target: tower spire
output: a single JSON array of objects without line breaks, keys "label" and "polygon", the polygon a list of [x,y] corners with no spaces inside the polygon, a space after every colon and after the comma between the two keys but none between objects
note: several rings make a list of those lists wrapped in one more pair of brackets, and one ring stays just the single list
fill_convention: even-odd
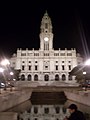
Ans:
[{"label": "tower spire", "polygon": [[52,50],[53,46],[53,38],[52,27],[52,23],[50,18],[47,12],[47,9],[42,19],[40,29],[40,48],[43,50]]},{"label": "tower spire", "polygon": [[48,13],[46,9],[45,15],[48,15]]}]

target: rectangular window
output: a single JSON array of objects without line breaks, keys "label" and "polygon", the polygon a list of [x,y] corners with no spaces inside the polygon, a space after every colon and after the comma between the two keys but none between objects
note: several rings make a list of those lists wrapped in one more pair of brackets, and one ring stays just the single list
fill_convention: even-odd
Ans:
[{"label": "rectangular window", "polygon": [[37,70],[37,65],[35,65],[35,70]]},{"label": "rectangular window", "polygon": [[67,66],[69,67],[69,70],[71,70],[71,65]]},{"label": "rectangular window", "polygon": [[56,70],[58,70],[58,65],[56,65]]},{"label": "rectangular window", "polygon": [[29,64],[29,70],[31,70],[31,66]]},{"label": "rectangular window", "polygon": [[65,56],[65,53],[62,53],[59,55],[64,56]]},{"label": "rectangular window", "polygon": [[72,53],[67,53],[67,56],[72,56]]},{"label": "rectangular window", "polygon": [[22,64],[22,70],[26,69],[25,68],[24,64],[23,66]]},{"label": "rectangular window", "polygon": [[48,24],[46,22],[45,24],[45,28],[47,29],[48,28]]},{"label": "rectangular window", "polygon": [[62,70],[65,70],[65,68],[63,64],[62,66]]},{"label": "rectangular window", "polygon": [[26,56],[26,53],[21,53],[21,56]]},{"label": "rectangular window", "polygon": [[45,115],[46,114],[50,113],[49,112],[49,108],[44,108]]}]

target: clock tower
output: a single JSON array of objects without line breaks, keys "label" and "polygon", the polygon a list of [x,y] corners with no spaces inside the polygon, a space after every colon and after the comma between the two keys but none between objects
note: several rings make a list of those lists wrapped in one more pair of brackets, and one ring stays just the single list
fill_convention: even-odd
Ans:
[{"label": "clock tower", "polygon": [[40,50],[44,51],[42,50],[47,51],[49,50],[49,51],[53,49],[53,39],[52,26],[51,20],[49,16],[48,15],[47,10],[43,17],[41,22],[40,33]]}]

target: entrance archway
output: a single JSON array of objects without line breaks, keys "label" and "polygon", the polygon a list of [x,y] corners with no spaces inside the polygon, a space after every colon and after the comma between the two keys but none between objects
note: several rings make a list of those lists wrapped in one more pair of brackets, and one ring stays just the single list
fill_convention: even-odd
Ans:
[{"label": "entrance archway", "polygon": [[30,74],[29,73],[27,80],[30,81],[32,80],[30,79],[32,79]]},{"label": "entrance archway", "polygon": [[25,75],[23,73],[21,76],[21,80],[24,81],[25,79]]},{"label": "entrance archway", "polygon": [[65,81],[66,79],[66,77],[64,73],[62,76],[62,81]]},{"label": "entrance archway", "polygon": [[57,73],[55,76],[55,81],[59,81],[59,75]]},{"label": "entrance archway", "polygon": [[34,81],[38,81],[38,75],[36,73],[34,76]]},{"label": "entrance archway", "polygon": [[49,75],[47,73],[44,77],[45,82],[46,81],[49,81]]}]

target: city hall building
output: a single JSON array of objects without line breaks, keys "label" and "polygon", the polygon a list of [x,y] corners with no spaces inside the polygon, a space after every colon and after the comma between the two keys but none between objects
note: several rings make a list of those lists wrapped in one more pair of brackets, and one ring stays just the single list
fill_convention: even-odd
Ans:
[{"label": "city hall building", "polygon": [[14,53],[11,59],[11,66],[15,68],[16,70],[20,69],[21,70],[20,75],[20,80],[23,81],[36,81],[44,83],[49,83],[54,81],[67,82],[75,82],[75,77],[71,77],[69,74],[70,71],[76,66],[82,62],[82,58],[81,58],[79,53],[77,53],[75,48],[71,48],[69,51],[66,47],[64,50],[62,50],[59,48],[58,50],[54,50],[53,45],[53,36],[54,36],[52,27],[53,28],[51,19],[48,14],[47,12],[46,12],[43,17],[41,21],[40,32],[39,36],[40,38],[40,48],[37,50],[33,50],[35,49],[29,50],[27,47],[26,50],[23,50],[20,48],[17,49],[17,53],[16,54]]}]

